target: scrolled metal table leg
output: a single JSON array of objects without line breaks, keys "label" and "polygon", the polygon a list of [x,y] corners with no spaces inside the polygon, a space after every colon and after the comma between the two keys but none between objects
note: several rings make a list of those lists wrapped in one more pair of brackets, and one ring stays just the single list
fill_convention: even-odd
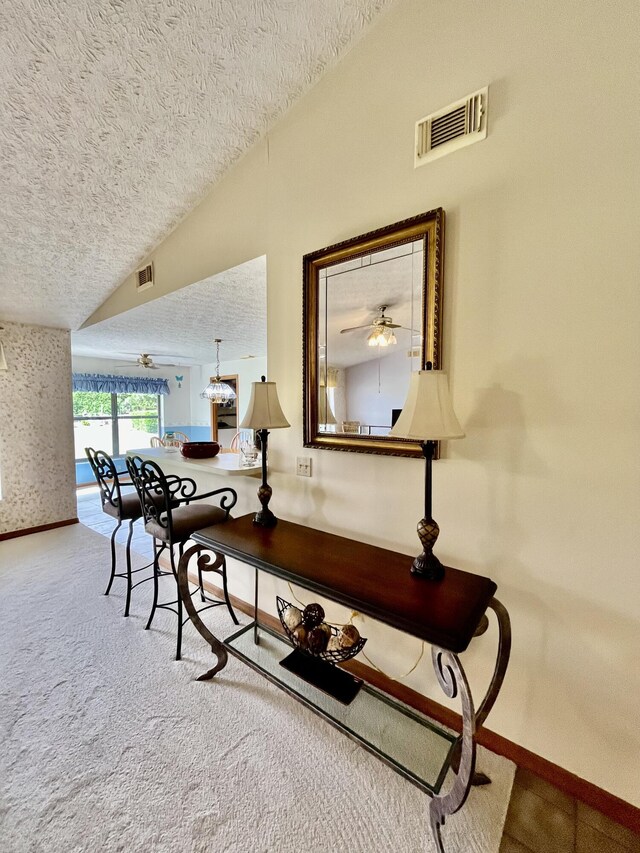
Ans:
[{"label": "scrolled metal table leg", "polygon": [[[493,675],[484,698],[480,704],[476,713],[476,731],[483,725],[496,700],[501,688],[509,662],[511,646],[511,627],[509,613],[501,603],[494,597],[489,603],[488,607],[495,612],[498,624],[499,634],[497,655]],[[475,772],[472,784],[476,786],[490,784],[491,780],[485,773]]]},{"label": "scrolled metal table leg", "polygon": [[196,544],[183,553],[179,561],[177,575],[179,595],[192,623],[210,647],[217,659],[215,666],[197,678],[198,681],[210,680],[226,666],[228,658],[227,652],[223,644],[214,636],[201,619],[193,603],[190,593],[188,582],[188,567],[190,559],[195,555],[199,555],[197,560],[198,574],[208,571],[219,571],[224,564],[224,556],[211,551],[206,551],[205,546]]},{"label": "scrolled metal table leg", "polygon": [[462,730],[459,765],[455,775],[453,784],[446,794],[434,796],[430,804],[430,824],[438,853],[445,853],[441,836],[441,828],[445,823],[446,817],[458,811],[464,804],[468,796],[474,774],[476,758],[476,749],[475,738],[476,720],[472,697],[467,679],[457,655],[437,647],[432,647],[432,660],[438,681],[446,696],[453,699],[460,693],[463,726]]},{"label": "scrolled metal table leg", "polygon": [[446,794],[434,796],[430,805],[430,822],[438,853],[444,853],[440,830],[447,816],[456,812],[464,805],[472,785],[488,784],[491,780],[484,774],[475,772],[476,752],[475,736],[477,730],[485,721],[495,702],[501,688],[509,662],[511,643],[511,627],[508,612],[497,599],[493,598],[488,605],[496,614],[499,631],[498,649],[492,678],[486,693],[476,713],[467,679],[457,655],[436,647],[432,647],[432,660],[440,686],[449,698],[455,698],[459,691],[462,708],[462,733],[458,748],[451,765],[455,773],[454,783]]},{"label": "scrolled metal table leg", "polygon": [[495,598],[491,598],[488,607],[494,611],[497,618],[499,631],[498,650],[493,675],[485,696],[478,708],[476,715],[476,725],[479,729],[486,719],[494,704],[501,688],[509,662],[511,646],[511,626],[510,619],[507,609]]},{"label": "scrolled metal table leg", "polygon": [[[509,662],[511,645],[511,629],[510,620],[507,609],[494,597],[487,606],[495,612],[498,624],[499,634],[497,654],[492,678],[485,695],[476,713],[476,731],[482,726],[493,706],[500,691]],[[472,781],[472,786],[480,786],[490,784],[491,780],[486,774],[480,771],[475,771]],[[474,636],[479,636],[487,631],[488,621],[485,613]],[[453,756],[451,763],[452,768],[456,771],[458,766],[459,754],[459,749]]]}]

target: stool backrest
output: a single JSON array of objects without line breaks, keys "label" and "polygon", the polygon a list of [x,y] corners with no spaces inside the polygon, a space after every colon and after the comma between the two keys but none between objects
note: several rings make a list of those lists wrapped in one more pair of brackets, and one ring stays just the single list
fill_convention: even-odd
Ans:
[{"label": "stool backrest", "polygon": [[85,451],[100,490],[101,499],[102,505],[109,504],[117,508],[121,508],[121,490],[117,470],[114,461],[106,452],[87,447]]},{"label": "stool backrest", "polygon": [[127,456],[127,468],[140,500],[145,527],[150,521],[156,523],[163,529],[169,532],[170,542],[173,538],[172,508],[177,506],[181,503],[188,503],[189,499],[195,495],[197,487],[195,481],[190,478],[180,478],[173,475],[167,477],[159,465],[150,460],[144,460],[138,456]]}]

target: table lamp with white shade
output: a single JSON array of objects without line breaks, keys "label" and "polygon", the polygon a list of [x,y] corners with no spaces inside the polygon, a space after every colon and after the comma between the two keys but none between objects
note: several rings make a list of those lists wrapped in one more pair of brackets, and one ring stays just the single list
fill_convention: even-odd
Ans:
[{"label": "table lamp with white shade", "polygon": [[412,373],[408,394],[403,409],[389,435],[420,441],[426,463],[425,490],[425,515],[416,528],[424,551],[413,561],[411,571],[414,575],[433,580],[440,580],[444,575],[444,569],[438,558],[432,552],[439,533],[439,528],[432,516],[432,461],[437,441],[462,438],[464,434],[453,409],[446,375],[443,371],[428,369]]},{"label": "table lamp with white shade", "polygon": [[274,527],[277,523],[277,519],[268,506],[273,491],[267,482],[267,442],[270,429],[290,427],[282,411],[278,398],[275,382],[266,382],[265,377],[261,376],[261,382],[253,382],[248,408],[240,425],[241,429],[252,429],[256,431],[260,440],[262,456],[262,483],[258,491],[258,495],[262,508],[254,517],[254,524],[266,527]]}]

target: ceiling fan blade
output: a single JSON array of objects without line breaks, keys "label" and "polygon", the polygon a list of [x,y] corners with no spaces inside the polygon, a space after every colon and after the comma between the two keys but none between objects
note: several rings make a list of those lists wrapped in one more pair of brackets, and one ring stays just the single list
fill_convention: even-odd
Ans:
[{"label": "ceiling fan blade", "polygon": [[367,324],[355,327],[351,327],[340,330],[340,334],[344,334],[343,333],[361,329],[370,328],[372,324],[368,323],[370,324]]}]

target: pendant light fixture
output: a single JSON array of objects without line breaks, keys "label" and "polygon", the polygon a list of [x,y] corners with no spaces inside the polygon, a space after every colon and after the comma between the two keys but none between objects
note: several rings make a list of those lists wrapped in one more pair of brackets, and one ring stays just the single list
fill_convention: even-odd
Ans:
[{"label": "pendant light fixture", "polygon": [[200,396],[218,405],[227,403],[236,399],[236,393],[230,385],[221,381],[220,374],[220,369],[219,346],[222,341],[221,339],[215,339],[216,349],[216,375],[214,379],[203,391]]}]

